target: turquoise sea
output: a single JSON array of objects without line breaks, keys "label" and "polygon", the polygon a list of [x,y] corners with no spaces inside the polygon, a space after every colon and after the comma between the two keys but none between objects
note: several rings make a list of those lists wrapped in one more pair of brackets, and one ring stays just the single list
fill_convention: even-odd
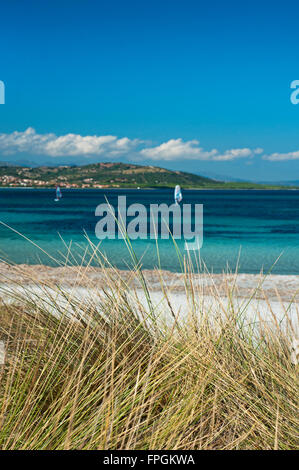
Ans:
[{"label": "turquoise sea", "polygon": [[[281,255],[272,272],[283,274],[299,274],[299,191],[262,191],[256,190],[228,191],[199,191],[183,190],[184,203],[203,204],[204,222],[204,234],[203,247],[200,254],[209,271],[221,272],[228,267],[235,269],[240,249],[239,272],[256,273],[269,270],[277,258]],[[62,200],[58,203],[54,203],[55,191],[46,189],[0,189],[0,220],[41,247],[42,251],[18,234],[4,226],[0,225],[0,257],[16,263],[36,263],[55,264],[42,250],[61,261],[68,250],[61,239],[67,244],[72,243],[72,251],[77,260],[83,254],[87,244],[84,234],[84,230],[95,244],[99,242],[95,236],[95,225],[99,219],[95,215],[96,205],[105,202],[105,195],[111,205],[116,207],[118,195],[127,195],[127,205],[138,202],[143,204],[149,209],[151,203],[165,203],[169,205],[173,203],[173,190],[64,190]],[[124,240],[104,240],[101,247],[108,257],[111,263],[121,269],[126,269],[131,262]],[[149,269],[157,266],[158,262],[155,240],[134,240],[132,244],[138,258],[142,258],[142,266]],[[180,266],[172,240],[159,240],[159,248],[162,268],[179,272]],[[177,241],[179,248],[184,255],[184,241]]]}]

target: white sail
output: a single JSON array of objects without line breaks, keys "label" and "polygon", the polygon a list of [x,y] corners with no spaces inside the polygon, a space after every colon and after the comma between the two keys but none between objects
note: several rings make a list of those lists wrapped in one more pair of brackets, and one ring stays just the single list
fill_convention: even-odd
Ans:
[{"label": "white sail", "polygon": [[175,186],[174,197],[176,204],[179,204],[182,200],[183,199],[181,189],[179,185],[177,185]]},{"label": "white sail", "polygon": [[57,186],[56,189],[56,195],[55,202],[58,202],[62,197],[61,191],[59,186]]}]

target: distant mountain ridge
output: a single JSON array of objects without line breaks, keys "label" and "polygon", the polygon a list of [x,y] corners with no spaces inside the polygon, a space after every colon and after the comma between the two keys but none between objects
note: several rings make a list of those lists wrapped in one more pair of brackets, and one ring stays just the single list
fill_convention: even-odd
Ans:
[{"label": "distant mountain ridge", "polygon": [[80,166],[69,165],[29,167],[27,166],[0,165],[0,186],[5,187],[54,187],[57,185],[67,188],[164,188],[174,187],[177,183],[185,189],[282,189],[282,185],[257,184],[248,182],[225,182],[203,176],[181,171],[174,171],[154,166],[145,166],[127,163],[120,163],[102,162]]},{"label": "distant mountain ridge", "polygon": [[287,181],[282,180],[284,181],[275,181],[268,183],[264,181],[259,181],[256,183],[263,184],[272,184],[288,186],[299,186],[299,180],[290,180],[292,181],[286,180]]}]

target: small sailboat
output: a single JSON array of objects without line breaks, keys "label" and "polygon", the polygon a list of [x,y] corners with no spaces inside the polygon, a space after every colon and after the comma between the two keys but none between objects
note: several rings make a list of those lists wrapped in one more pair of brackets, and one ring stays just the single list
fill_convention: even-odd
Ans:
[{"label": "small sailboat", "polygon": [[54,201],[57,202],[62,198],[62,194],[59,186],[56,186],[56,199],[55,197]]},{"label": "small sailboat", "polygon": [[174,196],[175,202],[178,206],[179,204],[182,200],[183,199],[181,189],[179,185],[176,185],[175,187]]}]

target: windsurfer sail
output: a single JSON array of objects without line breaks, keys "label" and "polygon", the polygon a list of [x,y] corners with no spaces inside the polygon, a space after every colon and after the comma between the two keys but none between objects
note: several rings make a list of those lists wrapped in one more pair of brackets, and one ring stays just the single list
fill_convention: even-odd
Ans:
[{"label": "windsurfer sail", "polygon": [[61,191],[59,186],[57,186],[56,189],[56,195],[55,202],[58,202],[62,197]]},{"label": "windsurfer sail", "polygon": [[182,200],[183,199],[181,189],[179,185],[176,185],[175,189],[174,194],[175,203],[178,205]]}]

